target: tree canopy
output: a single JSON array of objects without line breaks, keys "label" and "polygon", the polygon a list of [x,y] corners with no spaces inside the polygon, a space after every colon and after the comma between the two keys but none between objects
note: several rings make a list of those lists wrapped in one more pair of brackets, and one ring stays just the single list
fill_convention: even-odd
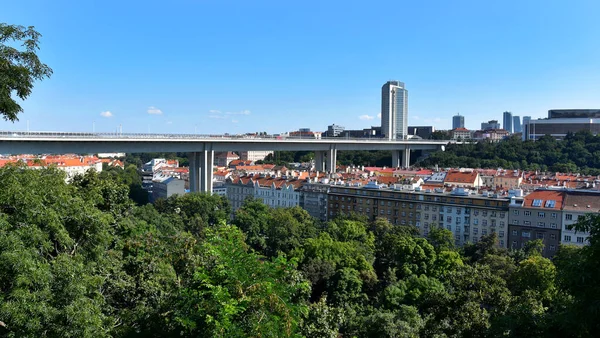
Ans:
[{"label": "tree canopy", "polygon": [[[24,100],[31,94],[33,87],[35,81],[50,77],[52,73],[52,69],[40,61],[37,55],[39,48],[39,39],[42,35],[36,31],[33,26],[26,27],[17,25],[9,25],[5,23],[0,23],[0,113],[6,121],[18,121],[18,114],[24,110],[11,95],[15,94],[19,99]],[[15,48],[20,42],[22,49]]]}]

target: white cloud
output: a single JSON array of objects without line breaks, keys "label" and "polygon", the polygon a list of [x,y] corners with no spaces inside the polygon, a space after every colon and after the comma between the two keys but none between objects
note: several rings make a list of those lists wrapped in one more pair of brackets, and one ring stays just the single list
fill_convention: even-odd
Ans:
[{"label": "white cloud", "polygon": [[377,114],[377,117],[380,118],[381,118],[381,113]]},{"label": "white cloud", "polygon": [[100,115],[100,116],[108,118],[112,117],[114,115],[109,111],[103,111],[105,112],[101,112]]},{"label": "white cloud", "polygon": [[365,114],[360,116],[359,115],[359,119],[364,120],[373,120],[374,118],[374,116],[370,116],[370,115]]},{"label": "white cloud", "polygon": [[160,115],[164,113],[159,109],[155,107],[152,106],[148,108],[147,113],[153,115]]},{"label": "white cloud", "polygon": [[209,112],[212,116],[219,115],[250,115],[252,111],[248,110],[242,110],[238,112],[223,112],[219,110],[209,110]]},{"label": "white cloud", "polygon": [[237,123],[240,121],[233,119],[235,120],[231,120],[232,123]]},{"label": "white cloud", "polygon": [[220,119],[225,119],[229,117],[227,117],[222,115],[218,115],[212,114],[214,115],[209,115],[209,118]]}]

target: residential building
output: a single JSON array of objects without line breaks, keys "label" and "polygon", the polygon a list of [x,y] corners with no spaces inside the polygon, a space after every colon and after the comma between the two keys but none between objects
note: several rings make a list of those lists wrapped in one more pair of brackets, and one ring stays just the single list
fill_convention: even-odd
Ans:
[{"label": "residential building", "polygon": [[456,140],[460,140],[471,139],[472,133],[472,132],[465,128],[459,128],[451,130],[451,135],[452,139]]},{"label": "residential building", "polygon": [[464,169],[460,170],[452,170],[448,171],[445,177],[444,184],[445,186],[449,186],[467,188],[476,188],[481,186],[481,180],[479,174],[476,170],[468,169]]},{"label": "residential building", "polygon": [[237,160],[241,158],[235,153],[233,152],[217,152],[214,157],[215,162],[215,166],[220,167],[227,167],[231,161]]},{"label": "residential building", "polygon": [[271,207],[291,207],[300,205],[300,191],[299,189],[303,182],[296,179],[288,179],[281,177],[262,175],[240,177],[232,180],[228,180],[225,184],[227,192],[227,197],[231,204],[233,213],[240,208],[245,200],[249,197],[252,197],[260,200],[265,204]]},{"label": "residential building", "polygon": [[579,219],[590,213],[600,213],[600,191],[574,190],[567,190],[565,193],[565,197],[562,209],[562,231],[560,240],[562,244],[570,244],[580,246],[588,244],[589,232],[575,231],[572,227]]},{"label": "residential building", "polygon": [[490,121],[481,123],[481,130],[484,131],[492,129],[500,129],[500,123],[498,123],[498,120],[488,120]]},{"label": "residential building", "polygon": [[330,186],[328,184],[314,183],[304,183],[300,189],[300,202],[299,206],[305,210],[313,217],[322,221],[327,220],[327,194]]},{"label": "residential building", "polygon": [[388,139],[406,139],[408,134],[408,93],[403,82],[397,81],[387,81],[382,87],[382,94],[381,123],[382,135]]},{"label": "residential building", "polygon": [[472,138],[475,140],[487,140],[493,142],[497,142],[509,136],[509,132],[503,129],[486,129],[488,130],[477,131],[473,133]]},{"label": "residential building", "polygon": [[419,137],[422,139],[429,139],[435,130],[436,129],[432,126],[409,126],[408,129],[408,137],[410,138]]},{"label": "residential building", "polygon": [[185,194],[185,181],[174,177],[166,177],[153,180],[153,187],[151,197],[153,202],[159,199],[165,199],[171,196],[176,194],[181,195]]},{"label": "residential building", "polygon": [[520,133],[522,132],[522,128],[521,123],[520,116],[513,116],[513,132],[516,133]]},{"label": "residential building", "polygon": [[272,150],[268,150],[264,151],[261,150],[257,151],[243,151],[239,152],[239,156],[240,160],[255,162],[256,161],[263,160],[269,155],[273,154],[274,153]]},{"label": "residential building", "polygon": [[523,180],[523,172],[518,170],[510,170],[498,169],[494,178],[494,186],[499,188],[510,189],[515,189],[519,188]]},{"label": "residential building", "polygon": [[384,218],[396,225],[411,225],[417,227],[422,236],[428,236],[430,230],[436,227],[442,227],[452,231],[456,244],[461,245],[471,242],[477,242],[481,236],[496,232],[499,238],[499,246],[505,247],[508,227],[508,211],[509,199],[469,194],[466,190],[459,188],[447,194],[441,188],[435,192],[411,191],[396,190],[383,187],[370,183],[362,187],[338,186],[331,186],[329,191],[327,208],[330,219],[342,214],[355,213],[367,216],[369,220]]},{"label": "residential building", "polygon": [[513,132],[513,120],[512,113],[508,111],[505,111],[503,114],[503,129],[512,134]]},{"label": "residential building", "polygon": [[331,125],[329,125],[326,134],[327,137],[336,137],[340,135],[344,132],[345,128],[345,127],[339,125],[333,124]]},{"label": "residential building", "polygon": [[452,129],[465,128],[464,118],[465,117],[458,114],[452,117]]},{"label": "residential building", "polygon": [[524,197],[522,204],[516,203],[511,203],[509,207],[509,226],[508,247],[514,249],[519,249],[523,247],[526,242],[533,240],[540,239],[544,242],[543,256],[549,258],[555,255],[558,249],[561,238],[561,231],[562,209],[565,198],[565,191],[559,190],[539,189],[529,194]]}]

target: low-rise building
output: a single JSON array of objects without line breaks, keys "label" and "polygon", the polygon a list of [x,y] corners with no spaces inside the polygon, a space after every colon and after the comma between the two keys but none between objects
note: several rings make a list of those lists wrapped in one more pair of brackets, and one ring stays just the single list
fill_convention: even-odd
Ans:
[{"label": "low-rise building", "polygon": [[476,170],[468,169],[462,169],[460,170],[452,170],[447,173],[444,181],[444,185],[449,186],[453,186],[467,188],[476,188],[481,186],[479,174]]},{"label": "low-rise building", "polygon": [[313,217],[322,221],[327,220],[327,194],[329,190],[329,184],[311,183],[304,183],[300,189],[300,206],[305,210]]},{"label": "low-rise building", "polygon": [[574,190],[567,190],[565,193],[565,197],[562,209],[561,244],[570,244],[580,246],[588,244],[589,232],[575,231],[572,227],[579,219],[590,213],[600,213],[600,192],[596,191]]},{"label": "low-rise building", "polygon": [[551,257],[555,255],[560,244],[561,232],[562,209],[564,200],[566,195],[564,190],[555,190],[539,189],[525,196],[522,204],[511,203],[509,207],[509,231],[508,244],[511,249],[518,249],[523,248],[524,244],[532,240],[541,239],[545,245],[542,253],[544,257]]},{"label": "low-rise building", "polygon": [[334,218],[341,214],[356,213],[367,216],[369,220],[374,220],[379,217],[384,218],[396,225],[412,225],[418,228],[422,236],[428,236],[430,230],[435,227],[442,227],[452,231],[456,244],[461,245],[471,242],[477,242],[481,236],[496,232],[499,239],[498,245],[505,248],[508,225],[508,211],[509,199],[495,196],[472,195],[466,190],[459,188],[447,194],[441,187],[437,192],[408,191],[383,188],[371,182],[363,187],[337,186],[331,186],[328,195],[328,218]]},{"label": "low-rise building", "polygon": [[452,139],[457,140],[461,139],[459,140],[471,139],[472,137],[472,132],[469,130],[463,127],[459,128],[458,128],[451,130],[451,135]]},{"label": "low-rise building", "polygon": [[153,182],[153,187],[151,197],[153,202],[159,199],[165,199],[173,195],[181,195],[185,194],[185,181],[174,177],[166,177],[162,179],[155,179]]}]

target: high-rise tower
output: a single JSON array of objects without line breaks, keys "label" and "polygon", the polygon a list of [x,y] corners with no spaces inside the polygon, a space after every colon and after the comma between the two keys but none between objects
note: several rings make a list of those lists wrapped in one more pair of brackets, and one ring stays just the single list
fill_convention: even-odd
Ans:
[{"label": "high-rise tower", "polygon": [[522,132],[520,116],[513,116],[513,131],[514,133],[518,133]]},{"label": "high-rise tower", "polygon": [[513,122],[512,113],[508,111],[505,111],[503,114],[503,129],[509,132],[509,133],[513,133]]},{"label": "high-rise tower", "polygon": [[464,116],[459,115],[461,114],[456,114],[458,115],[453,116],[452,121],[452,129],[463,128],[464,128]]},{"label": "high-rise tower", "polygon": [[382,86],[382,100],[381,119],[382,135],[388,139],[406,139],[408,134],[408,93],[403,82],[397,81],[389,81]]}]

